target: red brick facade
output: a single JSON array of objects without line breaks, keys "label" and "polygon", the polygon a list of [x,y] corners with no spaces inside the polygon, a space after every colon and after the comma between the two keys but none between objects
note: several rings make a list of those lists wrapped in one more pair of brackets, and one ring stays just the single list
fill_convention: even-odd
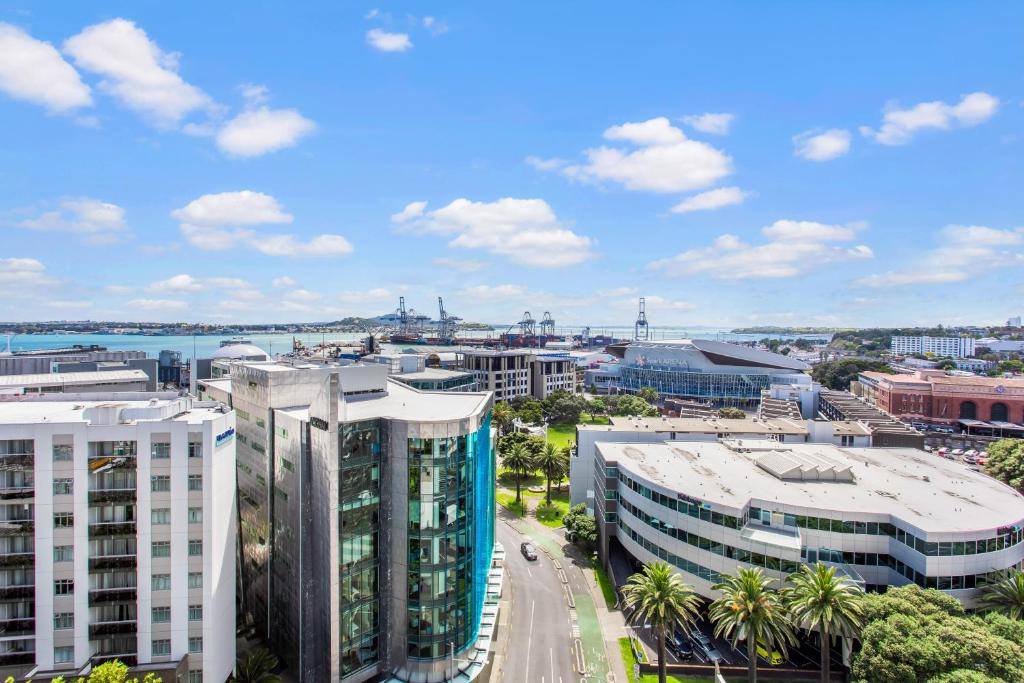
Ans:
[{"label": "red brick facade", "polygon": [[1024,424],[1024,379],[1010,378],[965,377],[925,371],[911,375],[890,375],[872,372],[862,373],[859,388],[865,397],[872,401],[880,408],[897,417],[919,418],[934,422],[952,423],[965,418],[987,421],[1001,421]]}]

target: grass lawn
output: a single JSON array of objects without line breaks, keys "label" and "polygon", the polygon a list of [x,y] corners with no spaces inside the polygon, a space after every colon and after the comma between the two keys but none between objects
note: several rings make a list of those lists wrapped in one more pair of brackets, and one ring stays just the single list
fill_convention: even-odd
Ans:
[{"label": "grass lawn", "polygon": [[[658,683],[658,678],[657,673],[643,674],[638,678],[634,677],[633,672],[633,668],[636,661],[634,657],[630,643],[630,638],[619,638],[620,651],[625,666],[627,677],[629,683]],[[713,676],[702,677],[690,676],[685,676],[681,677],[668,674],[666,679],[667,683],[709,683],[713,681]],[[747,680],[746,679],[727,679],[734,683]],[[783,680],[778,683],[785,683]]]},{"label": "grass lawn", "polygon": [[525,494],[534,503],[535,517],[544,525],[552,528],[558,528],[562,526],[562,517],[569,512],[569,497],[568,490],[553,487],[551,497],[552,503],[551,507],[546,506],[545,492],[536,493],[531,491]]},{"label": "grass lawn", "polygon": [[575,435],[576,425],[572,424],[550,424],[547,429],[547,442],[552,444],[560,449],[566,446],[572,446],[575,442]]},{"label": "grass lawn", "polygon": [[607,608],[611,610],[616,609],[617,597],[615,590],[610,579],[595,556],[592,561],[596,579],[603,595]]},{"label": "grass lawn", "polygon": [[[498,472],[497,479],[499,485],[514,491],[516,483],[515,477],[511,470],[506,468],[499,468]],[[521,485],[523,492],[529,487],[543,486],[545,482],[544,478],[538,474],[523,476],[521,481]]]},{"label": "grass lawn", "polygon": [[611,424],[610,418],[606,416],[598,416],[587,413],[583,413],[579,424],[591,424],[606,425]]},{"label": "grass lawn", "polygon": [[514,493],[506,493],[499,490],[496,494],[496,501],[501,505],[520,517],[526,516],[527,511],[525,498],[522,503],[516,503]]}]

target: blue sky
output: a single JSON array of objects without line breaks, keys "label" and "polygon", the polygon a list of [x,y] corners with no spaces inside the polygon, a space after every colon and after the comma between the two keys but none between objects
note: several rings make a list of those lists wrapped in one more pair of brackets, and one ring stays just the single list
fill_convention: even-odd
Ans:
[{"label": "blue sky", "polygon": [[997,323],[1024,311],[1024,43],[1019,39],[1024,7],[1018,3],[895,5],[888,3],[645,3],[516,3],[499,8],[478,3],[305,4],[301,7],[251,3],[243,10],[207,3],[78,3],[55,5],[3,2],[0,10],[0,320],[96,319],[266,322],[322,320],[387,312],[402,294],[411,306],[433,313],[438,294],[463,318],[501,323],[549,310],[559,323],[630,324],[642,294],[653,325]]}]

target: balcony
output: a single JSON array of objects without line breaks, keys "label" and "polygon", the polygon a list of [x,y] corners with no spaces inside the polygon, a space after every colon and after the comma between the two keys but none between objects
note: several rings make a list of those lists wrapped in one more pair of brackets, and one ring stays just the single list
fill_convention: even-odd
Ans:
[{"label": "balcony", "polygon": [[20,665],[33,664],[35,660],[35,653],[32,651],[9,651],[11,652],[0,653],[0,667]]},{"label": "balcony", "polygon": [[137,497],[136,488],[116,488],[89,490],[89,504],[119,503],[134,502]]},{"label": "balcony", "polygon": [[19,585],[17,586],[0,586],[0,600],[34,599],[35,595],[35,585]]},{"label": "balcony", "polygon": [[34,466],[34,453],[10,453],[8,454],[0,454],[0,469],[19,469],[30,468]]},{"label": "balcony", "polygon": [[91,639],[101,638],[106,636],[135,634],[137,631],[137,622],[134,620],[126,620],[122,621],[113,621],[93,623],[89,625],[89,634]]},{"label": "balcony", "polygon": [[89,570],[103,570],[133,568],[137,568],[137,558],[136,554],[130,554],[126,555],[117,555],[95,556],[89,558]]},{"label": "balcony", "polygon": [[24,567],[33,566],[35,561],[35,551],[26,551],[28,552],[6,553],[0,554],[0,568]]},{"label": "balcony", "polygon": [[26,486],[4,486],[0,487],[0,500],[16,500],[34,498],[34,485]]},{"label": "balcony", "polygon": [[88,466],[91,473],[96,474],[118,470],[136,469],[136,457],[134,455],[108,455],[96,457],[89,457]]},{"label": "balcony", "polygon": [[91,657],[92,666],[95,667],[112,660],[118,660],[129,667],[134,667],[138,664],[136,652],[124,653],[104,653],[98,652]]},{"label": "balcony", "polygon": [[29,518],[24,520],[8,520],[0,521],[0,536],[8,536],[30,534],[34,534],[34,521]]},{"label": "balcony", "polygon": [[135,602],[137,599],[137,587],[131,587],[114,588],[98,589],[93,589],[89,591],[89,605],[91,606],[121,602]]},{"label": "balcony", "polygon": [[33,635],[35,631],[35,618],[21,618],[19,619],[8,619],[0,620],[0,637],[14,637],[24,635]]},{"label": "balcony", "polygon": [[136,521],[122,521],[120,522],[97,522],[89,524],[89,532],[91,537],[104,537],[111,536],[130,535],[134,536],[136,533]]}]

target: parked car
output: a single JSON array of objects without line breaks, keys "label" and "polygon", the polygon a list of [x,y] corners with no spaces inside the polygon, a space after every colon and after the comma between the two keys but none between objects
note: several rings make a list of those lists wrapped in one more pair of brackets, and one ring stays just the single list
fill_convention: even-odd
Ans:
[{"label": "parked car", "polygon": [[964,454],[965,456],[976,457],[979,453],[979,451],[975,449],[967,449]]},{"label": "parked car", "polygon": [[673,637],[667,639],[666,647],[678,660],[687,660],[692,658],[694,653],[693,646],[687,637],[683,634],[677,631]]},{"label": "parked car", "polygon": [[927,452],[933,452],[933,447],[929,445],[925,445],[923,449]]},{"label": "parked car", "polygon": [[693,649],[698,657],[710,664],[724,663],[724,659],[720,652],[715,648],[713,644],[706,644],[698,640],[693,640]]},{"label": "parked car", "polygon": [[951,451],[951,455],[958,457],[958,456],[962,456],[964,453],[963,449],[957,448]]},{"label": "parked car", "polygon": [[528,561],[536,561],[538,556],[535,549],[533,545],[527,542],[522,543],[520,548],[523,555]]},{"label": "parked car", "polygon": [[966,455],[963,457],[963,461],[968,464],[976,464],[977,460],[978,459],[974,456],[970,455]]},{"label": "parked car", "polygon": [[979,456],[976,460],[976,464],[979,465],[985,465],[987,461],[987,457],[981,456]]},{"label": "parked car", "polygon": [[773,650],[769,653],[766,647],[762,643],[757,643],[757,652],[759,657],[773,666],[777,666],[784,663],[785,659],[781,653],[777,650]]}]

